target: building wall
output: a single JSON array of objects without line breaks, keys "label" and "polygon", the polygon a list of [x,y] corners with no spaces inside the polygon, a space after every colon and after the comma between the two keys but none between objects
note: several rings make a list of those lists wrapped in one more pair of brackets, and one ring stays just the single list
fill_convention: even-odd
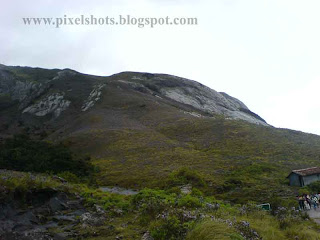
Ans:
[{"label": "building wall", "polygon": [[290,186],[301,186],[299,178],[299,175],[298,175],[294,173],[293,173],[291,174],[290,174],[289,178]]},{"label": "building wall", "polygon": [[313,174],[315,175],[305,176],[303,177],[304,183],[304,185],[307,185],[311,183],[316,181],[320,181],[320,174]]}]

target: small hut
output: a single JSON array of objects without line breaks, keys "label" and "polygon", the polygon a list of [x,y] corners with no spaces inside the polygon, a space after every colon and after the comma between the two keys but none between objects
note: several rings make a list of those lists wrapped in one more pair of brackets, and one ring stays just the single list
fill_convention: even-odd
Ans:
[{"label": "small hut", "polygon": [[320,181],[320,167],[313,167],[309,168],[296,170],[292,170],[292,171],[288,176],[287,178],[289,178],[289,185],[292,186],[298,186],[302,187],[312,183],[316,181]]}]

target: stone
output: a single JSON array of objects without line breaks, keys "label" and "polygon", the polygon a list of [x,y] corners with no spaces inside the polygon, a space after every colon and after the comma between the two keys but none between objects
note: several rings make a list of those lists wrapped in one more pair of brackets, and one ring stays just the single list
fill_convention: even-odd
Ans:
[{"label": "stone", "polygon": [[180,187],[181,191],[181,193],[186,194],[190,194],[192,190],[192,185],[190,184],[188,184]]},{"label": "stone", "polygon": [[52,197],[54,198],[51,198],[49,202],[49,206],[52,212],[55,212],[67,209],[67,206],[61,201],[56,197]]},{"label": "stone", "polygon": [[56,180],[57,180],[62,183],[67,183],[67,182],[64,178],[54,175],[56,176],[51,177]]},{"label": "stone", "polygon": [[60,116],[62,111],[64,111],[68,108],[71,103],[69,100],[65,100],[64,98],[64,94],[62,93],[54,93],[43,98],[38,102],[28,107],[23,110],[23,113],[27,113],[40,117],[42,117],[52,113],[54,117],[55,118],[56,118]]},{"label": "stone", "polygon": [[95,86],[93,90],[91,92],[88,97],[84,102],[81,109],[82,111],[86,111],[90,108],[94,106],[95,103],[99,100],[101,96],[102,90],[106,85],[107,84],[100,84],[96,86]]},{"label": "stone", "polygon": [[142,237],[141,240],[153,240],[155,239],[151,236],[150,232],[145,232]]},{"label": "stone", "polygon": [[217,203],[212,204],[210,203],[205,203],[206,208],[210,210],[218,210],[220,207],[221,206]]},{"label": "stone", "polygon": [[80,218],[83,227],[92,226],[101,226],[103,225],[105,221],[105,217],[99,215],[93,214],[89,212],[85,212],[87,213],[82,214]]}]

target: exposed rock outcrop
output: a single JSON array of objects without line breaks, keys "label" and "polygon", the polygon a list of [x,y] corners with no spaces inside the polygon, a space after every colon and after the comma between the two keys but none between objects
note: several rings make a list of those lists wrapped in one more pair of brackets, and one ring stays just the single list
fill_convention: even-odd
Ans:
[{"label": "exposed rock outcrop", "polygon": [[69,106],[71,102],[69,100],[65,100],[63,94],[61,93],[55,93],[48,96],[47,96],[37,103],[34,104],[30,106],[23,110],[23,113],[28,113],[41,117],[53,113],[53,114],[55,118],[59,117],[62,111],[66,110]]},{"label": "exposed rock outcrop", "polygon": [[99,100],[100,100],[103,87],[107,86],[104,84],[98,84],[100,85],[95,86],[93,90],[91,92],[87,100],[85,100],[81,109],[83,111],[87,111],[89,108],[93,107],[95,103]]},{"label": "exposed rock outcrop", "polygon": [[49,87],[49,81],[39,82],[32,81],[28,81],[21,79],[17,79],[11,72],[4,70],[0,70],[0,95],[6,95],[10,97],[12,101],[17,101],[19,104],[19,108],[20,110],[24,108],[30,104],[34,99],[42,95]]},{"label": "exposed rock outcrop", "polygon": [[232,119],[241,119],[255,124],[268,125],[262,118],[248,109],[246,105],[239,100],[224,93],[220,93],[197,82],[179,77],[167,75],[149,75],[144,77],[135,76],[131,79],[135,81],[143,82],[144,86],[168,98],[181,103],[189,105],[201,111],[213,114],[221,114]]}]

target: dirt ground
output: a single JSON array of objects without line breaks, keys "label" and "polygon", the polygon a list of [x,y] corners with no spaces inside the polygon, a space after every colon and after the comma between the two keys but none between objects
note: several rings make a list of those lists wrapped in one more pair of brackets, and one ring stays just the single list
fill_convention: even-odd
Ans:
[{"label": "dirt ground", "polygon": [[307,212],[310,217],[311,218],[316,222],[319,224],[320,224],[320,208],[315,209],[317,210],[312,209],[308,211]]}]

